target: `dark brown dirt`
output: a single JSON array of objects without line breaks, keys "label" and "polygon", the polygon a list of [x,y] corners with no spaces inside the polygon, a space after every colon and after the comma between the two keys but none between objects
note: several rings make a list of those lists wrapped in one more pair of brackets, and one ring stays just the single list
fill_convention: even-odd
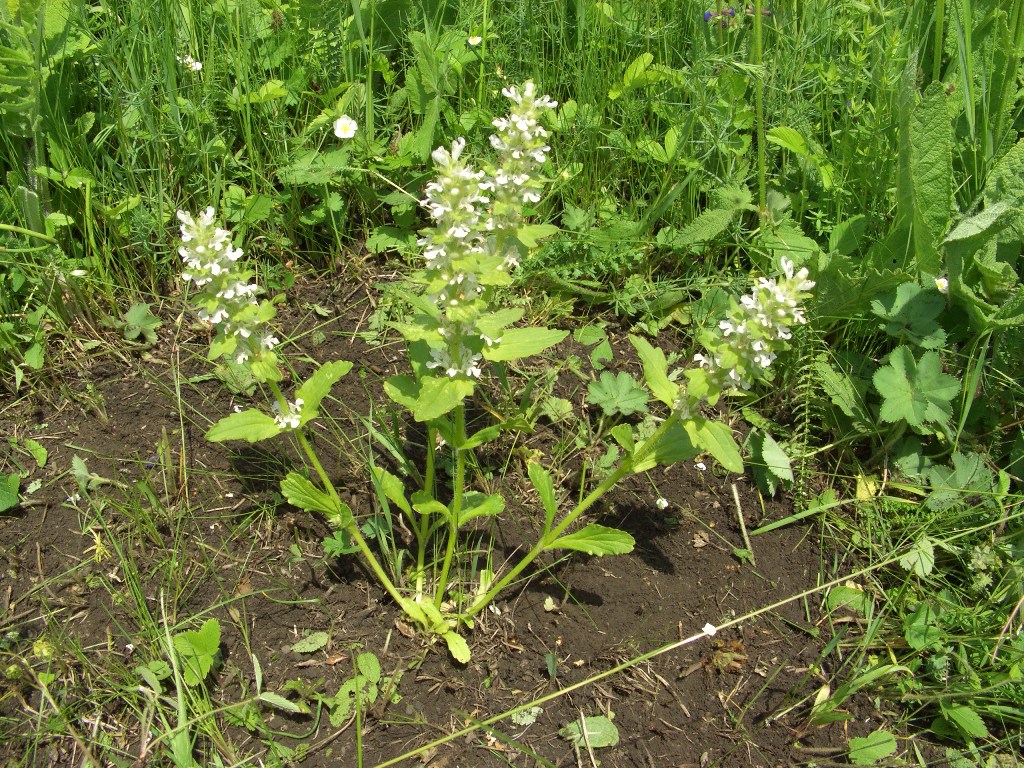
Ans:
[{"label": "dark brown dirt", "polygon": [[[4,765],[70,765],[83,755],[68,733],[129,765],[151,765],[159,723],[147,734],[128,702],[141,681],[131,670],[162,655],[162,626],[176,632],[219,618],[223,659],[210,694],[216,708],[253,696],[253,656],[260,660],[266,689],[315,702],[317,694],[331,697],[352,674],[355,655],[370,650],[397,681],[393,701],[377,700],[360,724],[260,710],[273,732],[311,735],[303,740],[273,737],[289,749],[308,747],[302,766],[355,766],[359,726],[364,765],[369,767],[538,697],[555,694],[529,726],[506,719],[447,743],[401,765],[468,766],[544,765],[592,765],[590,755],[577,753],[558,730],[585,715],[614,715],[620,743],[593,751],[605,766],[788,766],[840,753],[849,736],[867,733],[867,710],[826,728],[806,727],[808,707],[834,660],[821,652],[832,631],[818,611],[819,598],[802,599],[579,688],[575,685],[614,666],[815,586],[821,567],[814,537],[794,525],[753,539],[756,566],[738,560],[733,549],[744,547],[730,485],[736,483],[748,527],[786,515],[785,505],[763,500],[746,479],[682,464],[631,479],[591,517],[631,532],[638,546],[629,556],[567,559],[505,594],[468,635],[474,658],[461,667],[442,648],[402,634],[401,615],[356,562],[325,559],[320,543],[328,528],[281,503],[275,484],[291,461],[285,449],[208,445],[201,436],[209,424],[250,398],[228,393],[203,357],[205,340],[167,314],[156,349],[80,358],[54,386],[2,408],[0,429],[16,443],[32,437],[50,451],[45,468],[38,469],[24,452],[5,445],[0,470],[24,470],[43,483],[16,512],[0,518],[0,550],[6,563],[0,588],[0,630],[22,638],[3,657],[28,656],[32,640],[45,637],[54,648],[52,690],[78,719],[55,727],[36,756],[8,754]],[[357,366],[336,388],[330,409],[343,429],[317,432],[318,445],[337,458],[330,468],[359,514],[372,512],[372,490],[360,470],[368,443],[356,414],[382,419],[380,378],[404,370],[404,357],[398,345],[368,345],[358,333],[369,330],[369,292],[320,284],[293,290],[279,320],[294,341],[291,351],[311,360],[351,359]],[[493,467],[510,505],[495,531],[500,561],[527,541],[537,509],[523,490],[521,461]],[[23,749],[21,736],[38,725],[28,711],[51,711],[23,679],[0,683],[0,748]],[[278,764],[263,735],[246,730],[216,714],[231,742],[217,747],[221,754]],[[70,471],[76,454],[105,481],[81,494]],[[123,669],[126,690],[90,690],[99,669]],[[313,654],[290,650],[306,633],[328,631],[331,643]],[[587,389],[564,372],[556,390],[580,405]],[[527,447],[551,447],[559,436],[550,425],[525,439]],[[580,461],[572,454],[552,472],[570,478]],[[628,368],[628,344],[615,346]],[[570,343],[553,358],[581,351]],[[665,511],[654,505],[659,494],[671,503]]]}]

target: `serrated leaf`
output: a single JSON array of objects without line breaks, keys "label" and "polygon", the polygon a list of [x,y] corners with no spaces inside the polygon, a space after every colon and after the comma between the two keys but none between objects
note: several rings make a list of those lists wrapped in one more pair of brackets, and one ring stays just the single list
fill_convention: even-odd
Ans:
[{"label": "serrated leaf", "polygon": [[567,331],[544,328],[512,328],[505,330],[502,334],[499,342],[482,350],[483,358],[493,362],[506,362],[513,361],[536,355],[559,343],[568,335]]},{"label": "serrated leaf", "polygon": [[606,371],[601,374],[599,381],[589,383],[587,403],[599,406],[606,415],[621,414],[625,416],[640,412],[644,414],[647,410],[648,395],[630,374],[623,372],[614,375]]},{"label": "serrated leaf", "polygon": [[337,381],[349,372],[353,366],[352,362],[344,361],[332,361],[322,365],[296,392],[296,398],[303,400],[300,423],[303,424],[317,417],[320,403]]},{"label": "serrated leaf", "polygon": [[[847,375],[836,370],[829,364],[823,360],[818,360],[814,365],[814,369],[817,375],[819,383],[834,405],[840,409],[844,414],[861,424],[869,424],[869,417],[864,404],[864,392],[859,390],[856,383]],[[866,390],[866,381],[861,385]]]},{"label": "serrated leaf", "polygon": [[198,631],[189,630],[175,635],[173,639],[173,645],[182,662],[184,680],[187,685],[194,686],[202,682],[209,673],[219,650],[220,638],[220,627],[217,619],[208,619]]},{"label": "serrated leaf", "polygon": [[870,596],[862,590],[846,586],[836,586],[829,591],[826,600],[826,605],[830,613],[840,608],[845,608],[859,614],[863,617],[867,617],[871,611],[873,602]]},{"label": "serrated leaf", "polygon": [[557,226],[549,224],[527,224],[516,229],[516,237],[522,244],[528,248],[536,248],[541,240],[555,234],[560,230]]},{"label": "serrated leaf", "polygon": [[592,523],[579,530],[559,537],[549,544],[545,549],[566,549],[583,552],[587,554],[601,556],[611,554],[622,554],[631,552],[636,542],[628,532]]},{"label": "serrated leaf", "polygon": [[381,679],[381,668],[379,660],[373,652],[363,652],[358,654],[356,661],[356,667],[359,671],[359,673],[372,683],[378,683]]},{"label": "serrated leaf", "polygon": [[899,564],[906,570],[912,572],[921,579],[931,573],[935,563],[934,548],[931,539],[926,536],[921,536],[910,551],[899,559]]},{"label": "serrated leaf", "polygon": [[619,734],[617,728],[609,718],[603,716],[586,716],[582,718],[583,722],[574,721],[559,730],[559,735],[581,749],[592,748],[602,748],[615,746],[619,741]]},{"label": "serrated leaf", "polygon": [[322,649],[327,645],[330,639],[329,633],[325,631],[317,631],[311,633],[298,641],[291,646],[292,651],[298,653],[312,653]]},{"label": "serrated leaf", "polygon": [[926,350],[919,361],[915,361],[912,352],[907,347],[899,347],[890,354],[888,365],[877,370],[873,377],[874,386],[884,398],[879,417],[889,423],[905,420],[912,426],[921,426],[928,422],[943,423],[952,416],[951,402],[960,391],[960,382],[954,377],[942,372],[941,360],[935,352]]},{"label": "serrated leaf", "polygon": [[802,157],[807,157],[810,151],[806,140],[800,132],[792,128],[785,126],[778,126],[771,129],[765,133],[765,138],[769,141]]},{"label": "serrated leaf", "polygon": [[953,725],[969,739],[979,739],[987,737],[989,733],[983,720],[971,707],[961,704],[940,704],[940,709],[943,717]]},{"label": "serrated leaf", "polygon": [[205,439],[211,442],[222,442],[230,440],[243,440],[253,443],[274,437],[281,433],[283,429],[271,416],[254,409],[248,409],[221,419],[206,432]]},{"label": "serrated leaf", "polygon": [[781,483],[792,483],[794,479],[790,458],[770,434],[761,430],[754,430],[750,436],[753,459],[756,463],[754,469],[756,475],[765,488],[769,495],[774,495]]},{"label": "serrated leaf", "polygon": [[879,729],[864,737],[854,737],[849,740],[849,758],[852,763],[858,765],[872,765],[894,753],[898,746],[894,735],[883,729]]},{"label": "serrated leaf", "polygon": [[904,636],[908,644],[916,650],[920,651],[941,641],[944,635],[941,629],[936,626],[939,616],[938,611],[934,608],[925,604],[920,604],[913,613],[904,617]]},{"label": "serrated leaf", "polygon": [[889,292],[871,302],[872,312],[885,322],[882,327],[890,336],[909,341],[920,347],[936,349],[945,345],[946,335],[936,319],[946,310],[946,299],[935,290],[924,290],[917,282],[907,282],[898,286],[894,292]]}]

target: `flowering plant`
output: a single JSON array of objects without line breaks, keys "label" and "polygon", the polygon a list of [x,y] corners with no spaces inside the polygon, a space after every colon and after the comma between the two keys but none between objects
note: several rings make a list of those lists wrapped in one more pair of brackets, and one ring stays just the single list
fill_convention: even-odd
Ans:
[{"label": "flowering plant", "polygon": [[[732,303],[724,320],[702,340],[707,354],[697,355],[684,387],[669,375],[665,354],[640,337],[630,337],[641,359],[648,388],[669,410],[653,434],[643,438],[627,423],[609,431],[625,454],[618,467],[568,511],[564,510],[552,476],[538,461],[529,461],[526,472],[543,508],[543,524],[534,544],[497,574],[488,559],[483,567],[469,568],[470,555],[460,550],[460,531],[503,512],[505,498],[467,489],[467,469],[476,448],[497,439],[511,421],[488,425],[469,434],[464,403],[473,393],[488,363],[505,363],[538,354],[566,337],[563,330],[515,327],[523,311],[497,306],[495,288],[507,285],[523,253],[555,228],[526,223],[526,216],[543,192],[542,170],[549,150],[542,116],[556,104],[528,83],[504,92],[513,105],[509,116],[493,120],[495,161],[474,166],[468,161],[464,139],[432,153],[439,176],[426,187],[422,203],[433,222],[420,239],[425,265],[418,279],[420,291],[407,297],[415,310],[410,321],[396,326],[407,341],[412,374],[390,377],[383,386],[388,397],[426,427],[425,471],[408,471],[417,488],[381,466],[370,467],[382,520],[402,528],[410,560],[382,547],[392,566],[386,570],[351,509],[344,503],[305,435],[305,424],[317,417],[320,401],[352,365],[346,361],[325,362],[288,400],[280,389],[274,338],[259,327],[273,317],[273,304],[255,301],[258,289],[238,266],[241,251],[231,245],[229,233],[214,226],[210,208],[197,219],[181,213],[185,278],[201,289],[195,298],[201,316],[217,328],[210,356],[231,355],[267,384],[274,396],[272,415],[254,408],[224,418],[207,431],[207,440],[261,440],[287,432],[295,437],[319,483],[294,470],[281,483],[282,494],[293,505],[324,516],[343,536],[331,549],[360,554],[388,593],[424,634],[442,637],[456,660],[468,661],[470,649],[458,629],[467,625],[544,552],[577,550],[594,556],[629,552],[635,543],[628,533],[597,524],[575,525],[582,515],[627,475],[708,452],[730,471],[742,471],[742,459],[729,427],[700,415],[701,403],[714,404],[727,389],[746,389],[765,375],[780,350],[786,347],[794,326],[806,322],[800,305],[813,285],[806,272],[783,258],[781,278],[760,278],[751,293]],[[442,452],[450,454],[451,483],[438,480]]]}]

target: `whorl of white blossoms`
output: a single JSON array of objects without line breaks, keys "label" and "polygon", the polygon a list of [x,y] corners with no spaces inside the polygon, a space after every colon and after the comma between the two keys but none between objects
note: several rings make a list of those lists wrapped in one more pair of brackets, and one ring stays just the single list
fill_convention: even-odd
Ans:
[{"label": "whorl of white blossoms", "polygon": [[736,389],[748,390],[753,382],[760,378],[776,358],[776,351],[783,348],[792,337],[792,327],[807,322],[801,304],[816,283],[808,279],[808,271],[805,267],[794,273],[794,263],[784,257],[780,264],[783,274],[780,278],[760,278],[754,289],[731,306],[726,317],[718,325],[719,335],[713,343],[706,343],[710,355],[697,354],[693,360],[706,370],[709,385],[719,390]]},{"label": "whorl of white blossoms", "polygon": [[490,248],[502,248],[506,267],[518,266],[518,250],[514,247],[503,247],[501,233],[516,229],[521,221],[523,207],[540,202],[544,181],[538,173],[551,149],[545,142],[549,134],[539,121],[543,112],[557,107],[557,102],[546,95],[537,96],[535,84],[528,80],[520,90],[514,86],[503,89],[502,93],[514,104],[511,113],[506,117],[495,119],[492,124],[498,132],[490,137],[491,145],[500,152],[498,164],[492,176],[483,185],[492,197],[491,213],[486,222],[486,229],[495,235],[488,240]]},{"label": "whorl of white blossoms", "polygon": [[298,398],[292,403],[287,403],[287,410],[283,410],[278,402],[272,402],[272,409],[275,413],[274,420],[277,425],[282,429],[293,430],[298,428],[301,423],[302,407],[304,404],[303,398]]},{"label": "whorl of white blossoms", "polygon": [[[442,146],[431,153],[439,176],[427,185],[421,203],[435,223],[418,241],[426,261],[427,294],[440,310],[439,330],[446,346],[433,349],[429,367],[443,370],[449,377],[480,377],[481,346],[494,344],[465,319],[465,307],[483,296],[486,290],[475,270],[480,258],[501,255],[500,270],[519,264],[514,232],[522,222],[523,207],[540,201],[544,180],[537,174],[550,149],[545,142],[548,133],[537,121],[544,110],[557,106],[548,96],[536,97],[534,84],[528,81],[521,90],[513,86],[502,91],[514,104],[509,116],[492,121],[498,132],[489,139],[499,155],[496,165],[486,171],[474,168],[462,157],[466,142],[462,137],[454,142],[450,151]],[[463,319],[448,318],[451,311]]]},{"label": "whorl of white blossoms", "polygon": [[200,289],[193,299],[199,307],[197,313],[201,319],[210,323],[216,328],[218,335],[235,338],[236,342],[232,356],[236,363],[242,364],[266,351],[270,351],[281,342],[273,335],[259,331],[257,317],[259,306],[256,296],[262,291],[259,286],[249,281],[250,274],[239,268],[238,261],[244,252],[231,244],[231,232],[215,225],[214,207],[209,207],[195,218],[185,211],[178,211],[177,216],[181,224],[181,245],[178,250],[185,266],[181,277]]}]

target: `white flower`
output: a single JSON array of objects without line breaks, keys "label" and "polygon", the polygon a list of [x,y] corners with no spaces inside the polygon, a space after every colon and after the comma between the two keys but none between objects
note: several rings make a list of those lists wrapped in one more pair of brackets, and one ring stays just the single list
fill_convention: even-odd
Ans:
[{"label": "white flower", "polygon": [[353,138],[357,130],[358,126],[357,122],[352,118],[344,114],[336,120],[333,125],[334,134],[341,139],[349,139]]},{"label": "white flower", "polygon": [[948,294],[949,288],[949,282],[948,278],[944,277],[938,277],[934,279],[935,287],[940,293],[944,295]]},{"label": "white flower", "polygon": [[704,634],[710,637],[714,636],[717,632],[717,628],[711,623],[706,623],[702,630]]},{"label": "white flower", "polygon": [[707,467],[705,463],[701,461],[697,461],[694,466],[697,470],[702,471],[706,471]]},{"label": "white flower", "polygon": [[195,59],[190,55],[180,55],[176,57],[178,62],[188,69],[194,72],[198,72],[202,70],[203,66],[202,62]]},{"label": "white flower", "polygon": [[482,36],[477,35],[473,35],[475,36],[471,36],[467,39],[467,43],[471,46],[478,46],[483,40]]},{"label": "white flower", "polygon": [[279,403],[275,402],[271,405],[276,414],[274,418],[275,422],[280,428],[290,430],[297,429],[301,423],[302,407],[304,402],[302,398],[297,398],[293,403],[287,403],[287,411],[283,411]]},{"label": "white flower", "polygon": [[664,510],[668,508],[669,504],[668,500],[662,497],[661,497],[656,500],[655,504],[659,510]]}]

